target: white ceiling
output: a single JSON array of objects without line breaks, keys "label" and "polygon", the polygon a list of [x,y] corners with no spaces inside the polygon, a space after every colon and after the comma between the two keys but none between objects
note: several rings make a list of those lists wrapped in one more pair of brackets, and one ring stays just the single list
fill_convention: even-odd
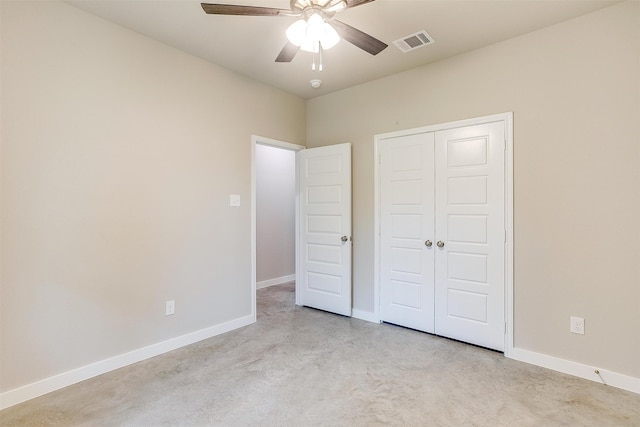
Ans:
[{"label": "white ceiling", "polygon": [[[296,18],[286,17],[258,17],[206,15],[197,0],[70,0],[66,2],[86,11],[239,73],[308,99],[430,63],[560,22],[614,4],[619,0],[379,0],[340,12],[336,18],[387,43],[389,47],[375,57],[342,40],[336,47],[324,52],[324,72],[311,71],[311,53],[299,52],[291,63],[277,63],[273,61],[286,43],[285,30]],[[424,29],[435,39],[435,43],[404,54],[393,45],[392,41],[414,33]],[[289,9],[289,0],[215,0],[206,2],[260,6]],[[308,82],[312,79],[321,79],[323,83],[319,89],[313,89]]]}]

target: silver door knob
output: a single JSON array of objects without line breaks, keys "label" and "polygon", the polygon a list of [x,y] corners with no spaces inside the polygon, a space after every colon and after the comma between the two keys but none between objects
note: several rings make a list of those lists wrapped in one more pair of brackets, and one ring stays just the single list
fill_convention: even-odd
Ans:
[{"label": "silver door knob", "polygon": [[444,247],[444,245],[445,245],[443,241],[439,241],[435,244],[440,248]]},{"label": "silver door knob", "polygon": [[348,237],[346,236],[342,236],[341,239],[342,242],[345,243],[348,241]]},{"label": "silver door knob", "polygon": [[432,242],[430,240],[426,240],[425,242],[425,246],[427,247],[431,247],[432,246]]}]

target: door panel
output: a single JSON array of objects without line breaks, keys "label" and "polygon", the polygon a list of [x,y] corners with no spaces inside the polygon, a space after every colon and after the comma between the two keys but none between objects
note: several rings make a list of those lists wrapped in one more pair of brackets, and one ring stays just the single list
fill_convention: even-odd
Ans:
[{"label": "door panel", "polygon": [[436,248],[435,329],[437,334],[499,350],[504,350],[504,264],[505,260],[504,195],[504,122],[497,122],[436,132],[435,136],[436,178],[436,240],[444,242],[444,247]]},{"label": "door panel", "polygon": [[298,152],[300,219],[299,271],[297,278],[301,304],[351,317],[351,252],[352,248],[351,235],[351,144],[340,144],[331,146],[309,149]]},{"label": "door panel", "polygon": [[380,312],[381,320],[428,332],[434,332],[433,289],[434,271],[433,246],[429,247],[425,246],[425,240],[433,240],[434,224],[434,139],[433,134],[422,134],[398,137],[383,141],[379,144],[381,163],[380,167],[381,229],[381,258],[380,269],[381,285]]}]

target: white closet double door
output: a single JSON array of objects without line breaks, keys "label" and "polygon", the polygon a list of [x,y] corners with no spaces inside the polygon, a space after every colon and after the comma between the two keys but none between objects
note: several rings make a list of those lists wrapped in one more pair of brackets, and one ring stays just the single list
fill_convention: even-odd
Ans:
[{"label": "white closet double door", "polygon": [[505,164],[505,134],[504,121],[390,138],[379,141],[380,161],[380,318],[384,321],[498,350],[504,350],[505,319]]}]

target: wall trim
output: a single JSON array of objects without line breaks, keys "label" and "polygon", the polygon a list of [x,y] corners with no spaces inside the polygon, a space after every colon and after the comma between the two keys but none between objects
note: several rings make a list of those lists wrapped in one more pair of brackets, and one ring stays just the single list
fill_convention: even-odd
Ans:
[{"label": "wall trim", "polygon": [[255,316],[252,314],[235,319],[213,326],[147,346],[53,376],[0,394],[0,410],[4,409],[37,397],[103,374],[159,355],[248,325],[255,322]]},{"label": "wall trim", "polygon": [[[640,379],[601,368],[580,363],[520,348],[513,347],[508,357],[515,360],[535,365],[556,371],[585,379],[600,383],[606,383],[606,385],[618,388],[635,393],[640,394]],[[600,376],[595,373],[594,370],[599,370]]]},{"label": "wall trim", "polygon": [[275,278],[256,282],[256,289],[260,289],[265,288],[271,286],[293,282],[296,276],[294,273],[289,275]]},{"label": "wall trim", "polygon": [[380,323],[379,320],[374,312],[364,311],[365,310],[360,310],[353,308],[352,311],[352,317],[358,319],[374,323]]}]

